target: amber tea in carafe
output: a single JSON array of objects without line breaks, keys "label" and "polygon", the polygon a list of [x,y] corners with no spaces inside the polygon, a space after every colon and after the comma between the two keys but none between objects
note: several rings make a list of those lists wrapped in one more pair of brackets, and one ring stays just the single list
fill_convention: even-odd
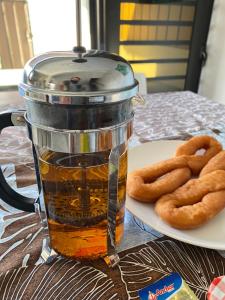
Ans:
[{"label": "amber tea in carafe", "polygon": [[[50,151],[48,150],[42,152],[39,159],[40,171],[42,181],[49,231],[51,246],[55,251],[64,256],[71,257],[93,259],[107,254],[107,220],[108,198],[108,162],[110,151],[82,154],[69,154]],[[123,234],[126,186],[127,162],[127,154],[125,146],[122,146],[119,161],[118,187],[116,222],[116,242],[119,242]]]}]

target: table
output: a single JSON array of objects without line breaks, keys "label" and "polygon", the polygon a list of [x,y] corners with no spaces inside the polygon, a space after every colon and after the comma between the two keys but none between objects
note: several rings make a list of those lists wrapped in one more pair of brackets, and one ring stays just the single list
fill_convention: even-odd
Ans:
[{"label": "table", "polygon": [[[178,271],[185,279],[201,300],[205,298],[206,292],[209,284],[214,277],[225,274],[225,259],[215,251],[188,245],[168,238],[148,227],[127,212],[125,220],[125,238],[118,250],[121,260],[119,266],[113,270],[107,268],[103,261],[81,263],[58,257],[51,265],[45,265],[40,257],[41,250],[46,238],[36,215],[22,212],[11,207],[0,200],[0,299],[138,299],[137,291],[151,282],[172,271]],[[190,92],[175,92],[146,95],[146,104],[135,107],[134,134],[129,146],[133,147],[142,143],[159,139],[186,139],[192,135],[204,133],[210,134],[218,138],[224,145],[225,137],[225,106],[209,100]],[[36,196],[37,192],[35,182],[34,169],[30,146],[24,128],[9,128],[4,130],[0,138],[0,163],[3,167],[5,176],[11,185],[28,196]],[[7,99],[11,101],[10,108],[24,107],[23,100],[14,93],[0,93],[1,105],[0,110],[8,109]]]}]

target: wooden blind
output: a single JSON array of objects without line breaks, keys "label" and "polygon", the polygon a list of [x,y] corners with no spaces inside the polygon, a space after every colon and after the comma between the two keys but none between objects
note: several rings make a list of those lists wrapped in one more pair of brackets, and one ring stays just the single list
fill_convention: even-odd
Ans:
[{"label": "wooden blind", "polygon": [[146,74],[148,86],[148,90],[153,92],[156,91],[183,90],[184,88],[192,36],[192,31],[194,22],[196,6],[196,1],[187,0],[173,1],[143,1],[143,3],[137,3],[140,1],[121,0],[120,7],[120,30],[119,53],[128,60],[132,65],[134,72]]},{"label": "wooden blind", "polygon": [[0,68],[4,69],[19,68],[23,68],[25,63],[33,56],[33,50],[32,37],[29,19],[28,5],[26,0],[0,0]]}]

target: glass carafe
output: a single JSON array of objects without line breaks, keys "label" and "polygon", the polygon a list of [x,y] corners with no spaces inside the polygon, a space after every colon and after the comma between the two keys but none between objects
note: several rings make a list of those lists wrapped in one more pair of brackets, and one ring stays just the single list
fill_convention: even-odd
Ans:
[{"label": "glass carafe", "polygon": [[0,197],[9,204],[19,209],[31,212],[35,211],[40,215],[42,224],[48,231],[47,242],[42,251],[42,258],[47,262],[59,254],[70,258],[81,259],[95,259],[99,257],[104,257],[107,263],[112,266],[116,265],[119,260],[115,246],[122,240],[123,233],[126,189],[127,161],[127,143],[132,134],[133,115],[134,117],[132,99],[137,95],[138,83],[134,77],[132,69],[128,62],[118,55],[96,50],[87,51],[83,48],[75,47],[73,51],[45,53],[32,59],[25,65],[22,81],[19,86],[19,93],[25,99],[26,111],[13,111],[0,114],[0,130],[8,126],[26,125],[32,145],[37,180],[40,196],[36,199],[30,199],[19,194],[10,188],[6,181],[0,167]]}]

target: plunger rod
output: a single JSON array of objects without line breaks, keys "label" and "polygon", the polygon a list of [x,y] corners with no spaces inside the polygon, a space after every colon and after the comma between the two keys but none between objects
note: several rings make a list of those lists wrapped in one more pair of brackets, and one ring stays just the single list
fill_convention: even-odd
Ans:
[{"label": "plunger rod", "polygon": [[80,47],[81,45],[81,0],[76,0],[76,25],[77,41],[77,46]]}]

